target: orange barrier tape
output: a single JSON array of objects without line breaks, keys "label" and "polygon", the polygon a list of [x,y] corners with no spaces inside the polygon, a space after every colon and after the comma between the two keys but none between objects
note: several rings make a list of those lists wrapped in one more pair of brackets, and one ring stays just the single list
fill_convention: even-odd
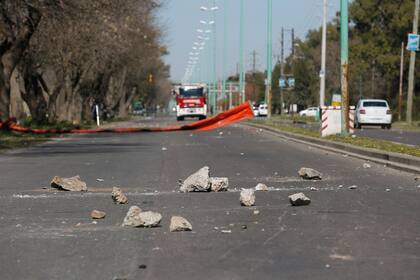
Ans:
[{"label": "orange barrier tape", "polygon": [[73,129],[69,130],[49,129],[35,129],[22,127],[17,124],[15,119],[10,119],[5,122],[0,121],[0,130],[6,130],[25,133],[46,134],[44,133],[57,134],[76,133],[80,134],[95,133],[124,133],[147,132],[164,132],[186,130],[207,131],[223,127],[242,120],[253,118],[254,114],[251,105],[247,102],[215,116],[207,119],[180,126],[172,126],[160,128],[131,128],[93,129]]}]

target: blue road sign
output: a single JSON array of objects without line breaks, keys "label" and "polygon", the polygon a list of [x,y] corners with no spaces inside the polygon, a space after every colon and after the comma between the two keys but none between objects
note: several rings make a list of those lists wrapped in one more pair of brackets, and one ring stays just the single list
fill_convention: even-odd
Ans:
[{"label": "blue road sign", "polygon": [[279,87],[284,88],[286,87],[286,80],[284,79],[280,79],[279,82]]},{"label": "blue road sign", "polygon": [[407,50],[410,51],[418,51],[419,47],[419,35],[417,34],[409,34],[408,37]]},{"label": "blue road sign", "polygon": [[288,85],[290,88],[294,88],[295,86],[295,79],[293,78],[289,78],[288,81]]}]

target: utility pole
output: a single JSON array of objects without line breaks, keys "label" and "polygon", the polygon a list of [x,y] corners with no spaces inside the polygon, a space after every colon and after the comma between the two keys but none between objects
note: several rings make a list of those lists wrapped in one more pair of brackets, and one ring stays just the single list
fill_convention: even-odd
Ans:
[{"label": "utility pole", "polygon": [[222,96],[223,100],[226,100],[226,85],[227,75],[226,71],[227,67],[227,30],[228,10],[229,0],[224,0],[224,12],[223,10],[224,16],[223,23],[224,27],[223,36],[223,59],[222,68],[223,66],[222,73]]},{"label": "utility pole", "polygon": [[272,58],[273,60],[272,53],[272,0],[267,0],[267,69],[266,90],[266,102],[268,109],[268,118],[271,118],[272,110]]},{"label": "utility pole", "polygon": [[216,0],[213,0],[213,5],[211,9],[212,9],[213,23],[212,28],[213,26],[213,33],[212,31],[213,37],[213,91],[214,89],[213,96],[213,102],[214,114],[217,114],[217,96],[218,94],[217,85],[217,37],[216,30],[217,32],[216,23],[216,12],[217,4]]},{"label": "utility pole", "polygon": [[295,31],[293,27],[291,30],[291,39],[292,49],[291,47],[292,58],[294,58],[295,54]]},{"label": "utility pole", "polygon": [[255,81],[256,65],[256,60],[257,52],[254,50],[252,53],[252,86],[252,95],[254,99],[256,96],[256,88]]},{"label": "utility pole", "polygon": [[404,42],[402,42],[401,47],[401,52],[400,69],[400,73],[399,90],[398,109],[398,118],[400,122],[402,118],[402,109],[403,91],[403,84],[404,66],[404,49],[405,45]]},{"label": "utility pole", "polygon": [[[415,68],[416,52],[412,50],[410,54],[409,75],[408,93],[407,98],[407,113],[406,119],[407,123],[411,124],[412,122],[412,117],[413,99],[413,95],[415,83],[414,78],[415,73]],[[413,34],[417,34],[418,32],[419,9],[419,0],[415,0],[414,18],[413,23]]]},{"label": "utility pole", "polygon": [[[280,79],[284,79],[284,28],[282,28],[281,31],[281,47],[280,64]],[[283,115],[284,113],[283,102],[284,104],[284,95],[283,88],[284,87],[280,86],[280,114]]]},{"label": "utility pole", "polygon": [[329,1],[325,0],[323,2],[323,14],[322,35],[322,53],[320,77],[320,104],[319,102],[320,107],[326,106],[325,105],[325,96],[326,66],[326,59],[327,37],[327,14],[328,2]]},{"label": "utility pole", "polygon": [[342,134],[346,136],[349,132],[349,103],[348,80],[349,69],[348,52],[348,0],[341,0],[340,4],[341,8],[340,17],[340,41],[341,73],[341,84],[342,106]]},{"label": "utility pole", "polygon": [[244,60],[244,0],[240,0],[240,78],[239,84],[240,88],[240,94],[242,98],[242,102],[245,102],[246,99],[245,94],[245,81]]}]

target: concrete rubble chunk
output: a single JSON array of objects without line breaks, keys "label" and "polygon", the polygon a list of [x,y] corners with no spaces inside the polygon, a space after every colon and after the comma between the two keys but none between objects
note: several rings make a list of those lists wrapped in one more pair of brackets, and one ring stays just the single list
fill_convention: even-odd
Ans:
[{"label": "concrete rubble chunk", "polygon": [[62,178],[58,176],[56,176],[52,179],[51,183],[51,187],[61,190],[65,191],[80,192],[84,192],[88,191],[86,183],[83,181],[81,181],[80,176],[76,176],[68,178]]},{"label": "concrete rubble chunk", "polygon": [[162,215],[160,213],[149,211],[145,211],[147,212],[142,212],[139,214],[141,223],[140,226],[145,227],[158,227],[162,219]]},{"label": "concrete rubble chunk", "polygon": [[186,180],[182,182],[180,189],[180,192],[207,192],[211,189],[209,173],[209,167],[205,166],[193,174],[189,176]]},{"label": "concrete rubble chunk", "polygon": [[311,168],[301,168],[298,173],[301,178],[308,180],[321,180],[322,178],[322,173],[318,172],[318,171]]},{"label": "concrete rubble chunk", "polygon": [[262,183],[259,183],[255,188],[256,191],[269,191],[269,190],[268,186]]},{"label": "concrete rubble chunk", "polygon": [[104,219],[106,215],[107,214],[103,211],[97,210],[92,210],[90,214],[91,218],[94,219]]},{"label": "concrete rubble chunk", "polygon": [[358,188],[358,186],[356,185],[351,185],[353,186],[349,186],[348,189],[350,190],[354,190]]},{"label": "concrete rubble chunk", "polygon": [[137,206],[131,206],[124,219],[122,226],[130,226],[137,227],[141,226],[141,221],[140,214],[142,210]]},{"label": "concrete rubble chunk", "polygon": [[126,196],[122,191],[121,189],[117,187],[113,187],[112,194],[112,198],[114,202],[114,203],[119,204],[124,204],[128,203],[128,200]]},{"label": "concrete rubble chunk", "polygon": [[190,231],[192,231],[192,226],[190,222],[184,218],[179,216],[174,216],[171,218],[170,227],[170,232]]},{"label": "concrete rubble chunk", "polygon": [[224,177],[211,177],[209,180],[210,185],[211,187],[211,191],[216,192],[222,192],[227,191],[229,186],[229,182],[228,178]]},{"label": "concrete rubble chunk", "polygon": [[293,207],[294,206],[302,206],[309,205],[311,201],[308,197],[304,196],[306,195],[302,193],[297,193],[289,196],[289,200]]},{"label": "concrete rubble chunk", "polygon": [[364,169],[368,169],[372,167],[369,163],[364,163],[363,166]]},{"label": "concrete rubble chunk", "polygon": [[240,194],[240,202],[242,206],[247,206],[247,207],[256,205],[255,204],[255,193],[254,189],[243,189]]}]

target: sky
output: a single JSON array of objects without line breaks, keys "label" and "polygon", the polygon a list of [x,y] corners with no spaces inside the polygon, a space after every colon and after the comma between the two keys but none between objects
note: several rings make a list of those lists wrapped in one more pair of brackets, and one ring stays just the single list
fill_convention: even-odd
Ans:
[{"label": "sky", "polygon": [[[204,25],[199,20],[212,20],[209,12],[201,11],[200,6],[212,7],[214,1],[219,8],[216,12],[216,63],[217,75],[220,80],[224,71],[226,75],[236,74],[239,58],[239,29],[240,15],[239,6],[240,0],[165,0],[166,4],[158,14],[159,23],[165,28],[164,43],[168,46],[169,54],[164,59],[171,68],[171,80],[180,81],[184,75],[188,62],[189,54],[192,50],[193,43],[198,42],[196,29],[205,29]],[[280,53],[281,28],[285,28],[285,53],[289,53],[291,49],[291,31],[286,31],[294,28],[296,38],[304,38],[309,30],[320,27],[322,23],[323,7],[323,0],[273,0],[273,61]],[[246,72],[252,69],[252,51],[257,51],[256,68],[262,70],[266,68],[267,31],[267,0],[244,0],[245,6],[244,45],[244,64]],[[196,75],[207,76],[209,71],[209,56],[208,51],[213,49],[208,42],[200,56],[199,65]],[[328,0],[328,19],[335,17],[340,5],[340,0]],[[223,63],[224,44],[224,22],[226,12],[226,64]],[[214,39],[213,33],[209,36]],[[225,71],[222,70],[225,64]]]}]

